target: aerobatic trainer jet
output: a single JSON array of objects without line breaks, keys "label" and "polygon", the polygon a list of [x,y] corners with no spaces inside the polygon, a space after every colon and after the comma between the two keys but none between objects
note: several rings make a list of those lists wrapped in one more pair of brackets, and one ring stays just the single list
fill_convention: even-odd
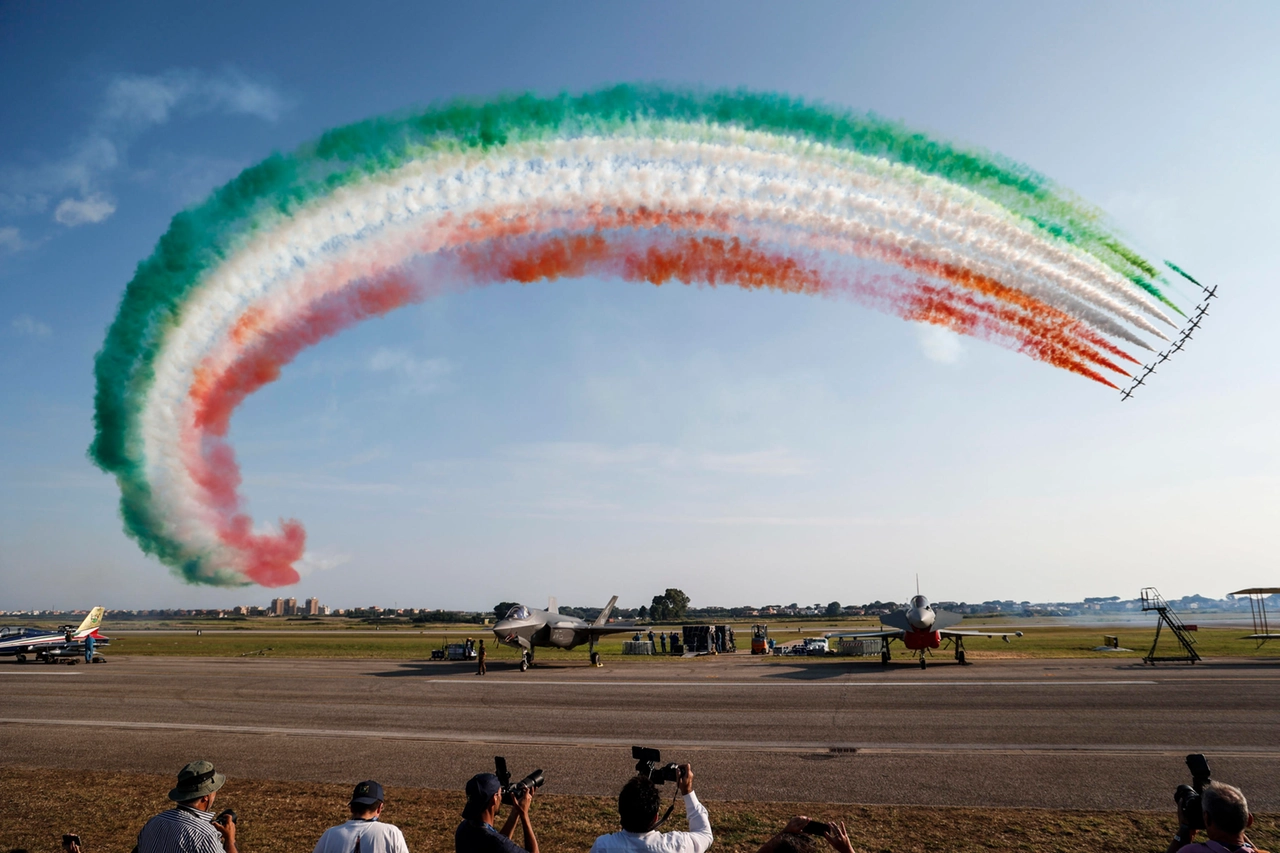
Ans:
[{"label": "aerobatic trainer jet", "polygon": [[955,612],[935,610],[926,597],[917,593],[905,609],[879,617],[881,622],[889,630],[839,633],[826,634],[827,638],[880,638],[884,641],[881,656],[883,666],[891,661],[890,644],[894,639],[901,640],[906,648],[919,656],[920,669],[927,666],[926,655],[931,649],[939,648],[943,640],[949,640],[954,646],[956,660],[962,665],[966,663],[963,643],[964,637],[999,637],[1008,643],[1010,636],[1023,637],[1020,631],[1008,633],[952,629],[965,617]]},{"label": "aerobatic trainer jet", "polygon": [[591,664],[600,665],[599,654],[594,650],[597,639],[608,634],[636,631],[635,623],[608,623],[608,618],[617,600],[617,596],[613,596],[594,622],[589,623],[582,619],[558,612],[556,598],[550,598],[548,610],[531,609],[521,604],[514,605],[493,630],[498,641],[521,650],[520,672],[524,672],[533,664],[534,650],[538,646],[571,649],[585,643],[589,644]]},{"label": "aerobatic trainer jet", "polygon": [[69,625],[57,631],[26,627],[10,627],[0,628],[0,656],[15,656],[17,663],[24,663],[29,655],[45,662],[52,662],[58,659],[77,661],[84,654],[86,638],[93,636],[96,646],[106,646],[110,639],[100,635],[99,631],[105,610],[99,606],[92,609],[80,625],[73,631]]}]

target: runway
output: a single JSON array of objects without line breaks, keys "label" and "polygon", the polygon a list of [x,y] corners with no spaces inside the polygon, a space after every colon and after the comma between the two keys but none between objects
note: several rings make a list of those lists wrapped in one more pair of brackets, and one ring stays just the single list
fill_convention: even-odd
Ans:
[{"label": "runway", "polygon": [[194,757],[209,757],[233,779],[243,777],[343,782],[372,777],[391,785],[459,789],[474,772],[491,769],[493,755],[505,755],[516,776],[540,766],[553,792],[613,795],[632,771],[631,744],[658,747],[666,760],[693,762],[700,793],[713,799],[1066,808],[1168,808],[1174,786],[1187,779],[1183,755],[1206,752],[1217,778],[1243,786],[1255,811],[1280,812],[1280,665],[1236,659],[1154,668],[1109,660],[980,662],[967,668],[940,663],[924,671],[908,664],[764,659],[740,655],[684,660],[611,663],[599,670],[578,662],[545,664],[523,674],[502,663],[478,678],[470,665],[428,662],[116,657],[103,666],[0,663],[0,763],[76,769],[94,767],[171,774]]}]

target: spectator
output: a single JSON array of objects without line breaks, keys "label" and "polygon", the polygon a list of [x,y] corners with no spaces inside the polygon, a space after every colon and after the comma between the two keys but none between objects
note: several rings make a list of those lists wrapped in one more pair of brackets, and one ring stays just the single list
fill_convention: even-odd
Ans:
[{"label": "spectator", "polygon": [[647,639],[650,645],[650,653],[656,653],[655,636],[654,630],[650,629],[647,634]]},{"label": "spectator", "polygon": [[827,841],[831,848],[839,853],[856,853],[852,847],[843,822],[828,824],[828,831],[820,836],[805,834],[804,830],[811,820],[804,816],[797,816],[792,819],[781,832],[775,835],[761,846],[758,853],[817,853],[818,849],[816,838],[821,837]]},{"label": "spectator", "polygon": [[84,655],[86,663],[93,663],[96,645],[96,639],[91,633],[85,637],[84,646]]},{"label": "spectator", "polygon": [[659,635],[662,655],[667,653],[667,634],[664,632]]},{"label": "spectator", "polygon": [[65,853],[82,853],[82,847],[80,837],[75,834],[64,834],[62,840],[62,848]]},{"label": "spectator", "polygon": [[682,795],[690,831],[657,832],[661,795],[656,785],[645,776],[636,776],[625,785],[619,794],[618,807],[622,831],[598,837],[591,848],[591,853],[704,853],[712,845],[713,837],[708,814],[693,791],[693,772],[689,764],[680,765],[678,792]]},{"label": "spectator", "polygon": [[385,805],[385,795],[382,787],[377,781],[367,780],[356,785],[349,803],[351,817],[348,821],[330,828],[322,834],[312,853],[352,853],[357,850],[361,853],[408,853],[407,845],[400,829],[393,824],[378,822]]},{"label": "spectator", "polygon": [[1244,831],[1254,823],[1245,797],[1239,788],[1219,782],[1210,782],[1201,792],[1201,805],[1207,842],[1194,844],[1195,830],[1188,825],[1186,816],[1179,810],[1180,828],[1167,849],[1169,853],[1262,853],[1248,841]]},{"label": "spectator", "polygon": [[225,849],[226,853],[237,853],[234,815],[227,811],[215,817],[212,808],[217,793],[226,781],[225,775],[216,772],[212,763],[200,759],[188,764],[179,772],[176,787],[169,792],[168,797],[177,804],[175,808],[160,813],[148,821],[139,834],[136,847],[137,853],[220,853]]},{"label": "spectator", "polygon": [[479,641],[477,661],[478,659],[478,667],[477,674],[482,676],[486,674],[487,669],[486,664],[486,652],[485,643],[483,639]]},{"label": "spectator", "polygon": [[495,830],[493,824],[501,806],[501,785],[497,775],[484,772],[471,778],[466,785],[467,802],[462,813],[463,820],[455,831],[455,853],[521,853],[522,849],[512,841],[516,820],[521,823],[524,840],[524,849],[530,853],[539,853],[538,842],[528,813],[534,790],[526,787],[517,798],[502,831]]}]

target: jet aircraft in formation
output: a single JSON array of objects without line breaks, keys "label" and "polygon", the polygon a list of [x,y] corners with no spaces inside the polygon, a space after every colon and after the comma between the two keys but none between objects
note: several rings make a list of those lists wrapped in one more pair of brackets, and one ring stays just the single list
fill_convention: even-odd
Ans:
[{"label": "jet aircraft in formation", "polygon": [[919,665],[923,670],[927,665],[926,654],[932,649],[939,648],[945,639],[954,645],[956,660],[962,665],[966,663],[963,642],[965,637],[999,637],[1008,643],[1011,636],[1022,637],[1021,631],[1008,633],[957,629],[952,628],[964,618],[962,614],[934,609],[926,597],[917,593],[903,610],[881,616],[880,620],[887,630],[835,633],[827,634],[827,638],[840,638],[861,639],[880,638],[884,641],[880,660],[884,666],[891,661],[890,642],[900,640],[907,649],[919,657]]},{"label": "jet aircraft in formation", "polygon": [[533,664],[535,647],[574,648],[585,643],[589,645],[591,663],[599,666],[600,658],[594,647],[599,638],[608,634],[632,632],[637,629],[634,623],[609,623],[608,618],[616,603],[618,596],[613,596],[595,620],[589,623],[582,619],[558,612],[556,598],[550,598],[547,610],[532,609],[520,604],[514,605],[493,629],[497,641],[521,650],[520,672],[524,672]]},{"label": "jet aircraft in formation", "polygon": [[0,628],[0,656],[13,656],[18,663],[24,663],[29,655],[42,662],[53,662],[59,659],[76,661],[85,654],[86,638],[93,637],[96,646],[106,646],[111,640],[100,635],[99,631],[105,611],[103,607],[94,607],[75,631],[68,625],[57,631],[26,627],[10,627]]}]

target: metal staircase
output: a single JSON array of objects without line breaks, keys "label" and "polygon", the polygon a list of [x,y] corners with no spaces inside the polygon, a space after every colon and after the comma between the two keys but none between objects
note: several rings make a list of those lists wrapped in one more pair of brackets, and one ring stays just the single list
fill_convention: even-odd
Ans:
[{"label": "metal staircase", "polygon": [[[1141,660],[1145,663],[1153,665],[1157,662],[1187,662],[1193,664],[1202,658],[1194,649],[1195,639],[1186,626],[1153,586],[1141,589],[1140,595],[1143,612],[1155,611],[1158,615],[1155,637],[1150,652]],[[1160,656],[1156,654],[1159,643],[1161,630],[1166,624],[1177,640],[1183,651],[1182,655]]]}]

